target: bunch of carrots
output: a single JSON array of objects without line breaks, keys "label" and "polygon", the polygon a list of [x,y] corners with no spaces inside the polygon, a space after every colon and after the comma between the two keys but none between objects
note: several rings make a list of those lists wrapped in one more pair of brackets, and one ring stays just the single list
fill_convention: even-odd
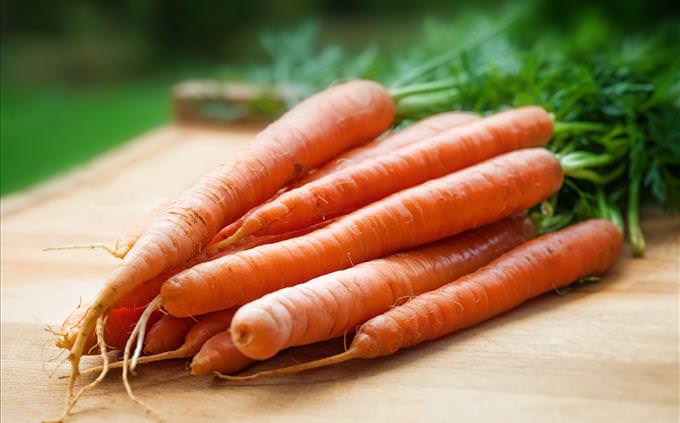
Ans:
[{"label": "bunch of carrots", "polygon": [[[191,359],[191,373],[240,380],[272,374],[296,372],[352,359],[385,356],[473,325],[516,307],[528,299],[610,269],[623,246],[621,229],[607,220],[588,220],[539,237],[525,210],[544,202],[560,190],[564,177],[559,158],[543,148],[552,138],[554,125],[551,115],[539,107],[522,107],[483,117],[471,113],[451,112],[431,116],[399,131],[391,131],[398,99],[389,90],[374,82],[358,80],[337,85],[306,99],[257,135],[237,161],[214,169],[178,198],[155,209],[122,238],[113,252],[121,261],[94,300],[65,319],[56,345],[69,350],[72,369],[63,420],[83,393],[100,382],[111,368],[121,367],[127,392],[137,402],[127,376],[140,364],[169,359]],[[354,332],[355,336],[346,352],[321,360],[245,376],[234,374],[289,347],[322,341]],[[101,354],[102,365],[82,372],[99,374],[92,382],[76,390],[82,354]],[[109,349],[123,350],[122,361],[109,362]]]}]

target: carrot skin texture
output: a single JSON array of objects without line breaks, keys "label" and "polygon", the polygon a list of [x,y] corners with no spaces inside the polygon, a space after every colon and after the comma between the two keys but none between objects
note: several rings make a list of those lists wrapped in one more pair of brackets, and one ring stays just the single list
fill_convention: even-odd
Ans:
[{"label": "carrot skin texture", "polygon": [[315,171],[309,174],[294,184],[291,188],[296,188],[335,172],[349,167],[390,153],[402,148],[427,139],[452,128],[464,125],[480,119],[479,115],[467,112],[449,112],[437,114],[421,120],[399,131],[374,140],[364,145],[356,147],[338,156]]},{"label": "carrot skin texture", "polygon": [[144,345],[144,354],[155,354],[174,350],[180,347],[183,343],[186,336],[197,321],[190,318],[178,318],[168,315],[164,315],[158,321],[153,324],[147,333]]},{"label": "carrot skin texture", "polygon": [[548,234],[517,247],[476,272],[461,278],[433,291],[424,294],[369,321],[362,325],[350,348],[356,350],[361,358],[371,358],[393,354],[400,349],[413,346],[426,341],[436,339],[459,330],[469,327],[512,309],[530,299],[590,275],[604,273],[614,264],[620,254],[623,238],[620,229],[610,222],[603,220],[590,220],[569,227],[560,231]]},{"label": "carrot skin texture", "polygon": [[365,261],[441,239],[499,220],[526,209],[546,199],[560,188],[563,176],[559,162],[552,154],[543,149],[527,149],[506,154],[455,173],[400,192],[341,218],[330,225],[304,236],[251,249],[197,265],[172,277],[162,285],[161,294],[165,310],[178,317],[197,315],[246,303],[276,290],[301,283],[321,275],[346,268]]},{"label": "carrot skin texture", "polygon": [[498,256],[532,237],[535,230],[529,219],[523,216],[515,216],[414,250],[359,264],[351,268],[322,276],[302,284],[274,292],[241,307],[232,321],[231,330],[236,345],[242,353],[251,358],[261,360],[270,358],[281,350],[292,346],[308,344],[333,338],[355,330],[357,326],[414,296],[435,289],[452,280],[476,270]]},{"label": "carrot skin texture", "polygon": [[273,195],[282,187],[346,149],[375,137],[384,131],[393,121],[395,108],[388,91],[379,84],[368,81],[354,81],[332,87],[305,100],[258,134],[236,162],[218,167],[199,180],[195,185],[168,206],[162,215],[146,227],[118,267],[114,270],[93,302],[81,326],[81,332],[72,349],[71,359],[72,367],[77,369],[87,336],[93,331],[97,318],[107,313],[112,306],[135,287],[164,272],[184,263],[201,252],[218,230],[250,209]]},{"label": "carrot skin texture", "polygon": [[213,336],[204,343],[200,350],[194,357],[191,364],[191,375],[206,375],[211,374],[216,371],[227,374],[234,373],[245,368],[255,362],[241,353],[234,344],[231,337],[230,331],[226,330]]},{"label": "carrot skin texture", "polygon": [[553,123],[549,114],[539,107],[524,107],[503,112],[460,127],[455,127],[427,140],[398,150],[394,152],[322,177],[299,188],[287,192],[245,217],[235,237],[256,234],[272,234],[302,228],[323,220],[328,217],[334,217],[359,208],[393,193],[448,174],[507,152],[524,148],[544,146],[552,136]]}]

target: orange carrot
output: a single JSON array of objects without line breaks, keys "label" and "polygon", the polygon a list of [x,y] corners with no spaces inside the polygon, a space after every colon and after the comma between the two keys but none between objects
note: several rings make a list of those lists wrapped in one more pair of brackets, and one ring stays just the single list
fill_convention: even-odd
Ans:
[{"label": "orange carrot", "polygon": [[[417,122],[402,130],[377,139],[362,146],[356,147],[338,156],[318,169],[308,174],[303,178],[291,186],[288,190],[299,187],[327,175],[357,164],[376,158],[412,144],[425,140],[452,128],[466,124],[480,119],[477,114],[465,112],[449,112],[435,115]],[[221,230],[209,244],[216,244],[228,238],[236,232],[246,218],[285,192],[283,190],[263,204],[259,205],[231,224]]]},{"label": "orange carrot", "polygon": [[197,321],[190,318],[178,318],[168,315],[164,315],[158,321],[153,324],[147,333],[144,343],[144,354],[156,354],[174,350],[178,348],[183,344],[185,337]]},{"label": "orange carrot", "polygon": [[241,352],[253,359],[262,360],[270,358],[281,350],[292,346],[308,344],[333,338],[355,330],[358,325],[411,297],[436,288],[454,279],[472,272],[508,250],[530,238],[533,234],[533,224],[523,216],[516,216],[465,233],[458,236],[416,249],[384,258],[366,262],[345,270],[321,276],[305,283],[274,292],[241,307],[232,321],[231,329],[236,345]]},{"label": "orange carrot", "polygon": [[255,361],[247,357],[240,352],[233,343],[229,329],[215,335],[204,343],[200,350],[193,358],[191,364],[191,373],[194,375],[207,375],[215,372],[219,372],[228,374],[238,372],[251,364]]},{"label": "orange carrot", "polygon": [[262,372],[254,375],[241,377],[223,377],[232,380],[252,379],[259,376],[292,373],[314,368],[330,365],[357,358],[372,358],[390,355],[403,348],[411,347],[426,341],[435,339],[482,322],[514,308],[530,299],[590,275],[604,273],[614,264],[620,253],[622,244],[622,235],[618,227],[608,221],[600,220],[591,220],[548,234],[519,246],[495,260],[479,270],[432,291],[419,295],[408,302],[370,320],[360,327],[349,349],[338,355],[281,369]]},{"label": "orange carrot", "polygon": [[416,122],[401,130],[375,140],[362,146],[356,147],[338,156],[318,169],[310,173],[299,181],[293,184],[291,188],[296,188],[330,174],[357,164],[366,162],[405,147],[424,140],[451,129],[480,119],[477,114],[466,112],[447,112],[434,115]]},{"label": "orange carrot", "polygon": [[504,153],[518,149],[545,145],[551,137],[553,125],[550,115],[538,107],[525,107],[504,112],[444,132],[424,142],[417,143],[394,152],[331,174],[283,194],[246,217],[234,235],[218,244],[215,248],[225,246],[247,235],[279,233],[305,227],[330,217],[334,217],[356,209],[400,190],[417,185],[430,179],[437,178]]},{"label": "orange carrot", "polygon": [[541,202],[559,189],[564,178],[557,158],[544,149],[527,149],[506,154],[455,173],[400,192],[350,214],[323,228],[304,236],[254,248],[197,265],[174,276],[164,283],[161,289],[162,304],[166,311],[177,317],[197,315],[246,303],[273,291],[300,283],[321,275],[402,250],[444,238],[504,218]]}]

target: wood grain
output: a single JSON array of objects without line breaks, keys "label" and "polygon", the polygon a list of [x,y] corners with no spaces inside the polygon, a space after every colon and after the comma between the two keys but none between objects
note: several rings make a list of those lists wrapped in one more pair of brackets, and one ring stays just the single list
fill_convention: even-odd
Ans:
[{"label": "wood grain", "polygon": [[[649,245],[647,258],[636,260],[625,257],[603,281],[563,296],[547,295],[479,327],[383,359],[350,362],[334,368],[242,386],[215,383],[211,378],[188,377],[184,362],[165,363],[141,369],[133,384],[137,394],[170,422],[255,421],[398,421],[534,421],[677,422],[679,401],[678,330],[678,287],[680,283],[680,220],[649,209],[643,222]],[[35,421],[58,415],[67,383],[56,376],[66,374],[66,366],[60,363],[51,336],[42,329],[47,324],[58,324],[81,298],[91,298],[116,260],[95,251],[41,252],[47,246],[94,242],[113,242],[119,233],[153,206],[176,195],[199,175],[220,161],[233,159],[252,134],[250,129],[216,130],[174,126],[157,130],[58,182],[3,200],[1,251],[2,310],[1,369],[1,418],[3,422]],[[72,421],[148,422],[142,411],[126,398],[116,372],[103,385],[82,401]],[[304,360],[342,350],[342,339],[315,346],[294,349],[258,367],[268,367]]]}]

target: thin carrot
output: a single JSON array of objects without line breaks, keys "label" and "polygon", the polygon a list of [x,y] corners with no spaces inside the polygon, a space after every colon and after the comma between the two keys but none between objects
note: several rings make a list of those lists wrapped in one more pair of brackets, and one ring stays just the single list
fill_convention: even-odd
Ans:
[{"label": "thin carrot", "polygon": [[213,248],[220,248],[251,234],[268,234],[284,232],[304,227],[361,207],[395,192],[450,173],[501,154],[518,149],[545,145],[552,135],[553,124],[550,115],[538,107],[525,107],[504,112],[446,131],[428,140],[405,147],[394,152],[331,174],[283,194],[246,217],[241,226],[232,236]]},{"label": "thin carrot", "polygon": [[546,199],[560,188],[563,178],[561,168],[555,156],[543,149],[527,149],[506,154],[452,174],[400,192],[350,214],[323,228],[304,236],[254,248],[197,265],[174,276],[164,283],[161,289],[162,304],[166,311],[177,317],[197,315],[246,303],[276,290],[301,283],[321,275],[346,268],[362,262],[444,238],[501,219],[528,208]]},{"label": "thin carrot", "polygon": [[197,321],[191,318],[178,318],[168,315],[164,315],[156,322],[151,326],[147,333],[144,343],[144,354],[156,354],[174,350],[180,347],[184,342],[186,336]]},{"label": "thin carrot", "polygon": [[436,288],[452,280],[472,272],[517,245],[529,239],[534,230],[530,220],[523,216],[516,216],[416,249],[360,264],[351,268],[321,276],[305,283],[274,292],[241,307],[232,321],[231,330],[238,349],[250,358],[261,360],[270,358],[281,350],[292,346],[308,344],[333,338],[355,330],[357,326],[371,318],[412,297]]},{"label": "thin carrot", "polygon": [[244,380],[261,376],[292,373],[335,364],[357,358],[366,359],[390,355],[403,348],[411,347],[426,341],[435,339],[482,322],[516,307],[530,299],[585,277],[604,273],[613,265],[620,254],[622,243],[622,233],[616,225],[604,220],[590,220],[541,237],[519,246],[495,260],[479,270],[432,291],[419,295],[410,301],[370,320],[360,327],[349,349],[338,355],[281,369],[261,372],[250,376],[238,377],[222,376],[230,380]]},{"label": "thin carrot", "polygon": [[193,358],[191,364],[191,375],[207,375],[215,372],[219,372],[227,374],[234,373],[242,370],[254,362],[254,360],[242,354],[233,343],[230,331],[227,330],[215,335],[204,343],[200,350]]},{"label": "thin carrot", "polygon": [[69,356],[73,372],[67,393],[70,400],[79,371],[79,363],[88,337],[93,330],[98,317],[105,315],[116,302],[139,285],[163,272],[178,266],[200,253],[220,228],[271,196],[283,186],[348,148],[376,137],[393,122],[395,107],[388,91],[379,84],[368,81],[353,81],[330,88],[305,100],[257,135],[246,151],[231,165],[218,167],[200,180],[197,184],[171,203],[164,213],[146,228],[119,265],[109,277],[84,317]]}]

